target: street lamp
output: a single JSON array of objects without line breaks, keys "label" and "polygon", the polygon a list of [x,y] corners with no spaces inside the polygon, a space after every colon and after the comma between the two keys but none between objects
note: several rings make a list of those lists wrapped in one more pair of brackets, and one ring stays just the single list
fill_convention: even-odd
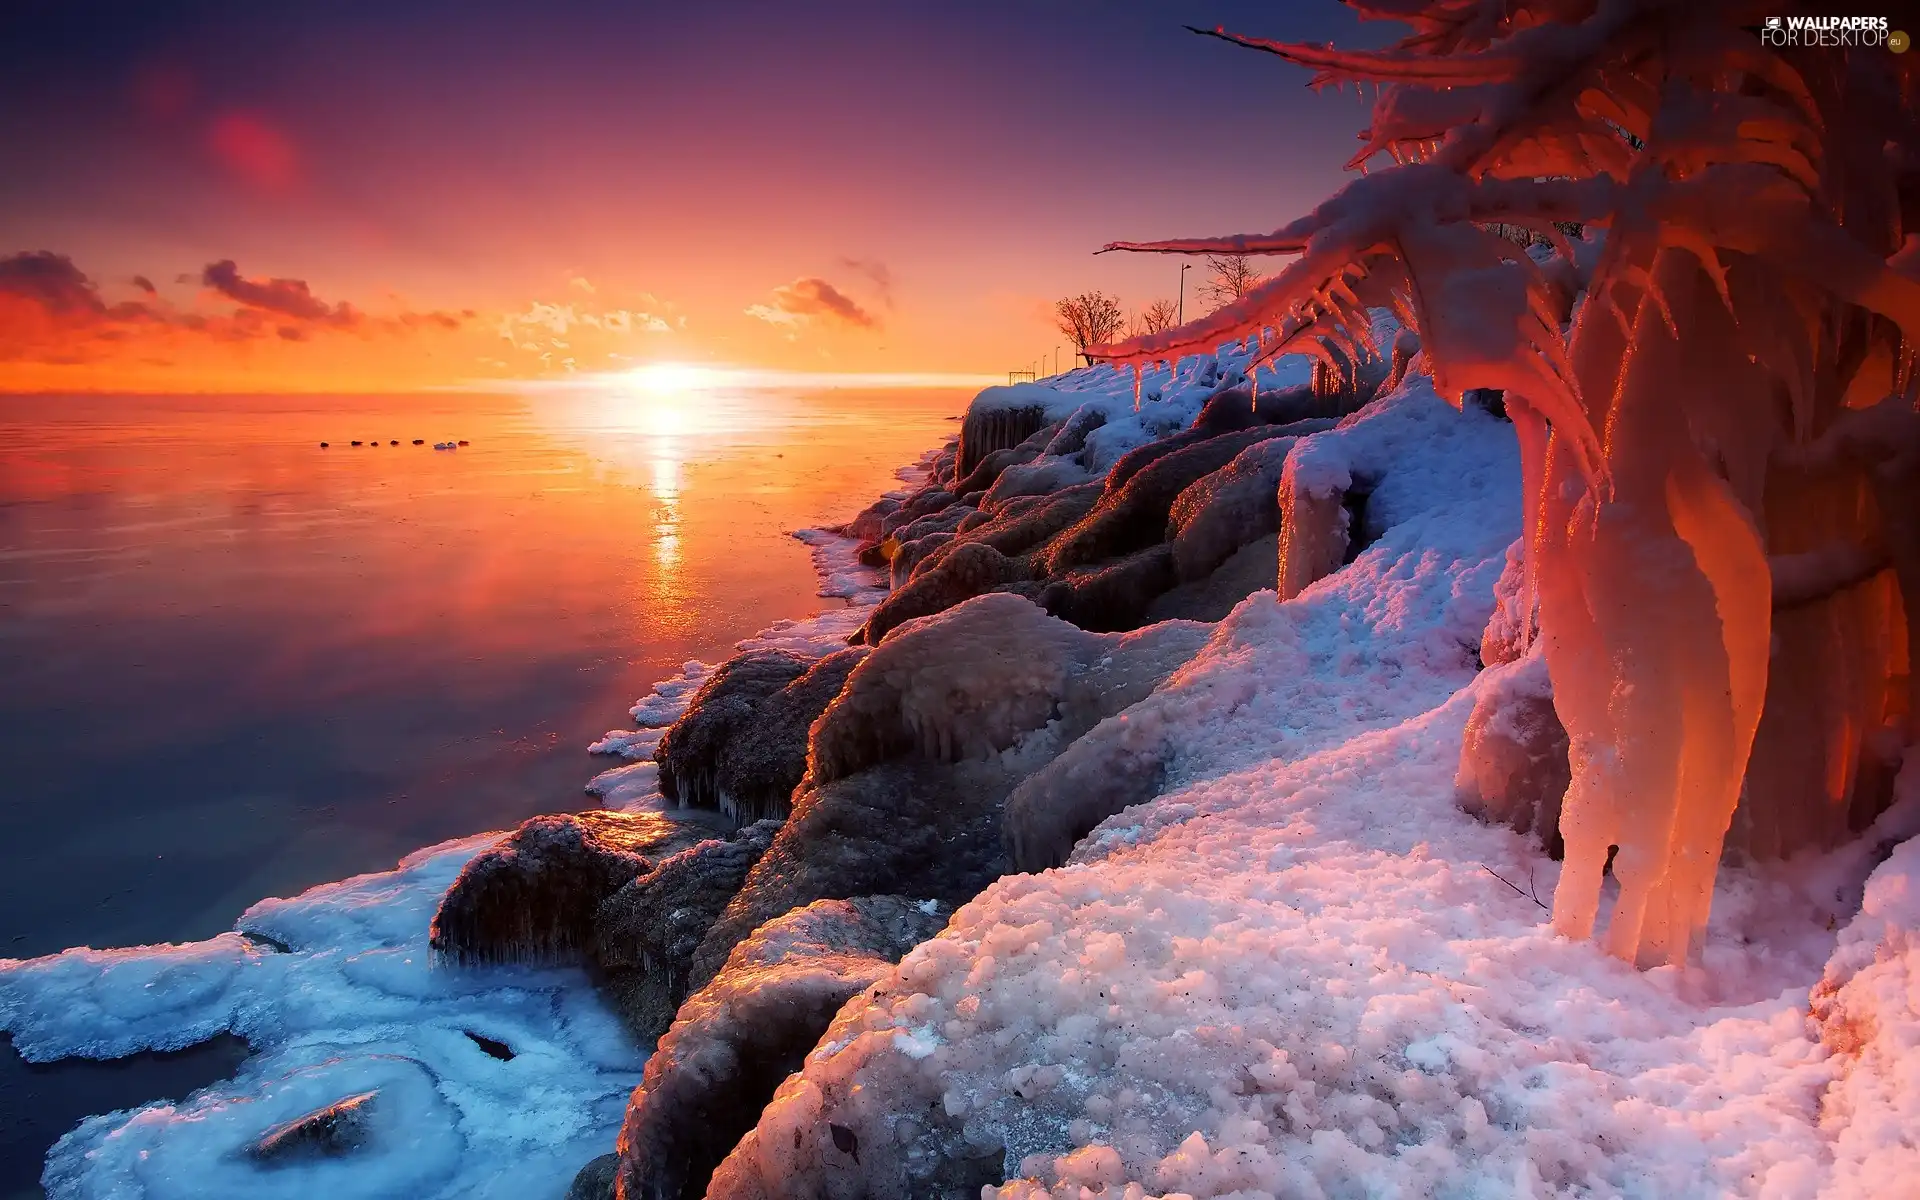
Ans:
[{"label": "street lamp", "polygon": [[1184,325],[1184,281],[1185,273],[1192,268],[1192,263],[1183,263],[1180,269],[1179,280],[1179,292],[1177,324]]}]

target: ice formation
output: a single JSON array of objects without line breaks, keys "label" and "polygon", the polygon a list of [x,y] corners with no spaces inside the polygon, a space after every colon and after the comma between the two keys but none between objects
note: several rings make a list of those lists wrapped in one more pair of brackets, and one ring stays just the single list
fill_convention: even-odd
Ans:
[{"label": "ice formation", "polygon": [[[1776,55],[1744,32],[1759,12],[1739,3],[1434,3],[1355,3],[1363,16],[1404,20],[1413,32],[1385,50],[1358,52],[1217,34],[1317,70],[1315,83],[1374,83],[1380,91],[1354,167],[1385,151],[1398,164],[1360,177],[1308,215],[1270,234],[1111,245],[1136,252],[1298,254],[1286,269],[1201,322],[1090,352],[1137,368],[1249,337],[1269,355],[1302,350],[1337,368],[1383,352],[1366,309],[1389,306],[1420,339],[1417,358],[1393,342],[1394,376],[1421,362],[1445,397],[1497,388],[1521,438],[1529,558],[1557,711],[1571,738],[1572,781],[1559,816],[1568,862],[1553,901],[1556,928],[1584,938],[1600,925],[1603,874],[1621,881],[1602,935],[1611,953],[1643,965],[1686,962],[1698,949],[1727,832],[1750,852],[1774,856],[1843,839],[1887,803],[1891,752],[1914,732],[1910,648],[1920,612],[1920,452],[1914,349],[1920,318],[1913,217],[1920,190],[1920,74],[1878,46],[1811,55]],[[1331,490],[1283,489],[1282,597],[1322,575],[1342,555],[1342,519]],[[1773,623],[1769,552],[1809,611]],[[1536,229],[1558,252],[1530,254],[1488,226]],[[1566,222],[1605,230],[1605,240],[1569,242]],[[1884,546],[1892,580],[1865,579]],[[1787,736],[1754,739],[1767,721]]]}]

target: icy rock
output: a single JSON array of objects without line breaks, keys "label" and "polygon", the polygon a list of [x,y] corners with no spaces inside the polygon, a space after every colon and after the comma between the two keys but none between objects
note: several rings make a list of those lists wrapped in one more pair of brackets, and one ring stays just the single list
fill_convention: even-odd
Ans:
[{"label": "icy rock", "polygon": [[902,500],[892,497],[882,497],[840,528],[839,532],[844,536],[860,541],[878,542],[883,536],[882,521],[902,507]]},{"label": "icy rock", "polygon": [[1205,578],[1244,545],[1279,529],[1280,513],[1277,493],[1293,438],[1274,438],[1245,449],[1225,466],[1197,480],[1178,495],[1169,512],[1167,532],[1179,581],[1189,582]]},{"label": "icy rock", "polygon": [[795,789],[805,772],[809,728],[837,695],[854,669],[869,655],[867,647],[852,647],[815,660],[801,676],[762,701],[753,711],[749,724],[729,737],[718,754],[717,784],[731,811],[743,822],[787,816]]},{"label": "icy rock", "polygon": [[1017,776],[998,761],[948,764],[908,761],[888,763],[812,788],[798,797],[793,813],[696,949],[690,975],[692,988],[699,989],[720,970],[735,947],[764,924],[815,901],[910,891],[952,905],[963,903],[1007,871],[1001,828],[1001,807]]},{"label": "icy rock", "polygon": [[726,810],[731,806],[718,785],[719,764],[726,747],[736,738],[753,734],[755,713],[766,699],[802,676],[812,664],[812,660],[780,649],[751,650],[728,661],[708,677],[684,714],[664,735],[656,752],[663,795],[682,804]]},{"label": "icy rock", "polygon": [[1072,568],[1130,552],[1163,540],[1171,507],[1180,493],[1195,481],[1227,465],[1248,446],[1289,433],[1286,426],[1262,426],[1206,438],[1154,460],[1118,485],[1119,467],[1109,478],[1108,487],[1092,511],[1048,546],[1043,558],[1045,574],[1055,577]]},{"label": "icy rock", "polygon": [[927,557],[915,570],[916,575],[935,569],[946,555],[967,544],[985,545],[1011,558],[1022,558],[1026,572],[1032,570],[1032,560],[1047,541],[1082,518],[1093,509],[1104,489],[1103,482],[1092,480],[1081,484],[1071,485],[1045,497],[1017,497],[1009,500],[996,512],[971,529],[963,523],[964,532],[952,545]]},{"label": "icy rock", "polygon": [[[962,493],[975,492],[984,493],[992,489],[1006,470],[1031,463],[1041,457],[1043,448],[1024,443],[1017,447],[992,451],[981,460],[970,473],[955,485]],[[1035,436],[1047,434],[1052,427],[1043,427]]]},{"label": "icy rock", "polygon": [[1543,649],[1539,647],[1518,661],[1489,668],[1476,678],[1474,707],[1467,721],[1455,784],[1456,802],[1466,813],[1535,838],[1553,859],[1561,857],[1563,846],[1558,825],[1560,804],[1570,781],[1567,734],[1555,710]]},{"label": "icy rock", "polygon": [[962,422],[955,473],[963,479],[984,459],[995,450],[1013,449],[1047,425],[1068,419],[1083,405],[1086,398],[1037,383],[985,388],[970,403]]},{"label": "icy rock", "polygon": [[616,1152],[610,1152],[592,1159],[576,1174],[563,1200],[616,1200],[615,1185],[618,1172],[619,1156]]},{"label": "icy rock", "polygon": [[1049,612],[1089,631],[1106,632],[1133,629],[1141,624],[1152,601],[1176,585],[1174,550],[1166,544],[1154,544],[1103,564],[1067,571],[1061,578],[1051,581],[1039,594],[1039,603]]},{"label": "icy rock", "polygon": [[961,541],[949,547],[934,566],[911,579],[906,586],[888,596],[869,617],[863,633],[865,644],[877,645],[903,623],[940,613],[966,600],[1023,577],[1020,565],[985,543],[974,541]]},{"label": "icy rock", "polygon": [[1152,622],[1180,619],[1213,622],[1223,619],[1242,601],[1256,592],[1274,588],[1277,573],[1278,537],[1276,532],[1255,540],[1240,548],[1211,574],[1202,579],[1181,584],[1152,601],[1145,615],[1145,621]]},{"label": "icy rock", "polygon": [[375,1090],[352,1095],[272,1129],[246,1148],[245,1154],[264,1164],[320,1156],[341,1156],[361,1147],[368,1136],[371,1112],[379,1093]]},{"label": "icy rock", "polygon": [[1079,454],[1084,448],[1089,435],[1108,421],[1108,414],[1104,405],[1097,403],[1083,403],[1065,420],[1045,448],[1046,456],[1067,456]]},{"label": "icy rock", "polygon": [[1160,679],[1198,648],[1206,633],[1202,627],[1184,622],[1126,634],[1092,634],[1048,614],[1026,599],[1003,592],[976,597],[943,613],[904,625],[853,671],[843,689],[814,726],[810,739],[807,783],[816,786],[907,754],[944,762],[997,755],[1057,721],[1074,728],[1074,737],[1114,710],[1115,697],[1128,696],[1140,678]]},{"label": "icy rock", "polygon": [[654,857],[673,853],[699,836],[685,826],[657,813],[627,813],[598,810],[571,815],[534,817],[493,848],[470,859],[432,917],[428,943],[436,955],[462,964],[566,961],[585,947],[596,906],[624,884],[652,868]]},{"label": "icy rock", "polygon": [[954,504],[958,497],[937,485],[929,485],[912,497],[899,509],[883,518],[881,522],[882,537],[892,537],[899,530],[922,518],[941,512]]},{"label": "icy rock", "polygon": [[902,544],[910,542],[933,533],[954,531],[964,519],[977,509],[963,501],[922,517],[917,518],[895,531],[893,539]]},{"label": "icy rock", "polygon": [[[703,1195],[711,1172],[754,1124],[773,1091],[803,1060],[845,1001],[887,975],[904,954],[942,928],[948,910],[889,895],[819,901],[775,919],[732,950],[721,972],[687,1001],[658,1048],[630,1102],[619,1142],[619,1195],[652,1200]],[[857,1144],[848,1144],[842,1154],[857,1154]]]},{"label": "icy rock", "polygon": [[[929,533],[912,541],[899,543],[888,564],[891,588],[895,590],[902,588],[912,579],[917,567],[942,547],[952,543],[958,534],[954,531]],[[983,521],[988,518],[976,511],[966,515],[969,520],[977,516]],[[966,529],[966,520],[957,524],[958,529]]]},{"label": "icy rock", "polygon": [[989,511],[998,510],[1010,500],[1021,496],[1048,495],[1089,480],[1089,472],[1071,457],[1042,457],[1026,464],[1009,466],[1002,472],[981,500],[981,508]]},{"label": "icy rock", "polygon": [[641,1045],[649,1045],[664,1033],[688,991],[692,959],[704,936],[738,891],[774,839],[781,822],[767,819],[745,827],[729,840],[708,840],[661,861],[652,871],[628,883],[601,903],[592,922],[594,961],[607,976],[610,997]]}]

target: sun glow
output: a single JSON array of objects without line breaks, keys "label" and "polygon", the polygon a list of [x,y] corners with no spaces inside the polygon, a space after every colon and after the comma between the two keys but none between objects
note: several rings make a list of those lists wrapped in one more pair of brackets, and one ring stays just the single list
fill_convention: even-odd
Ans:
[{"label": "sun glow", "polygon": [[721,374],[709,368],[689,364],[670,362],[656,362],[635,369],[626,373],[626,378],[633,390],[640,395],[659,397],[674,397],[715,387],[721,380]]}]

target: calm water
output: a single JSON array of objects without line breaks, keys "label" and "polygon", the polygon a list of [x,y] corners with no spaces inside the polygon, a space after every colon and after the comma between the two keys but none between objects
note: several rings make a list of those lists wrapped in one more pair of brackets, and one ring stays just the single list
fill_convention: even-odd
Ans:
[{"label": "calm water", "polygon": [[[630,702],[688,658],[713,658],[774,620],[819,610],[807,552],[787,531],[845,518],[893,483],[892,472],[950,434],[965,393],[844,391],[810,395],[758,392],[661,398],[575,393],[520,397],[0,398],[0,957],[211,936],[257,899],[389,865],[417,846],[585,804],[580,785],[600,766],[584,745],[625,720]],[[46,1145],[82,1115],[185,1090],[232,1058],[216,1049],[197,1061],[26,1073],[10,1051],[0,1051],[0,1196],[30,1194]],[[470,446],[436,453],[430,443],[458,437]]]}]

